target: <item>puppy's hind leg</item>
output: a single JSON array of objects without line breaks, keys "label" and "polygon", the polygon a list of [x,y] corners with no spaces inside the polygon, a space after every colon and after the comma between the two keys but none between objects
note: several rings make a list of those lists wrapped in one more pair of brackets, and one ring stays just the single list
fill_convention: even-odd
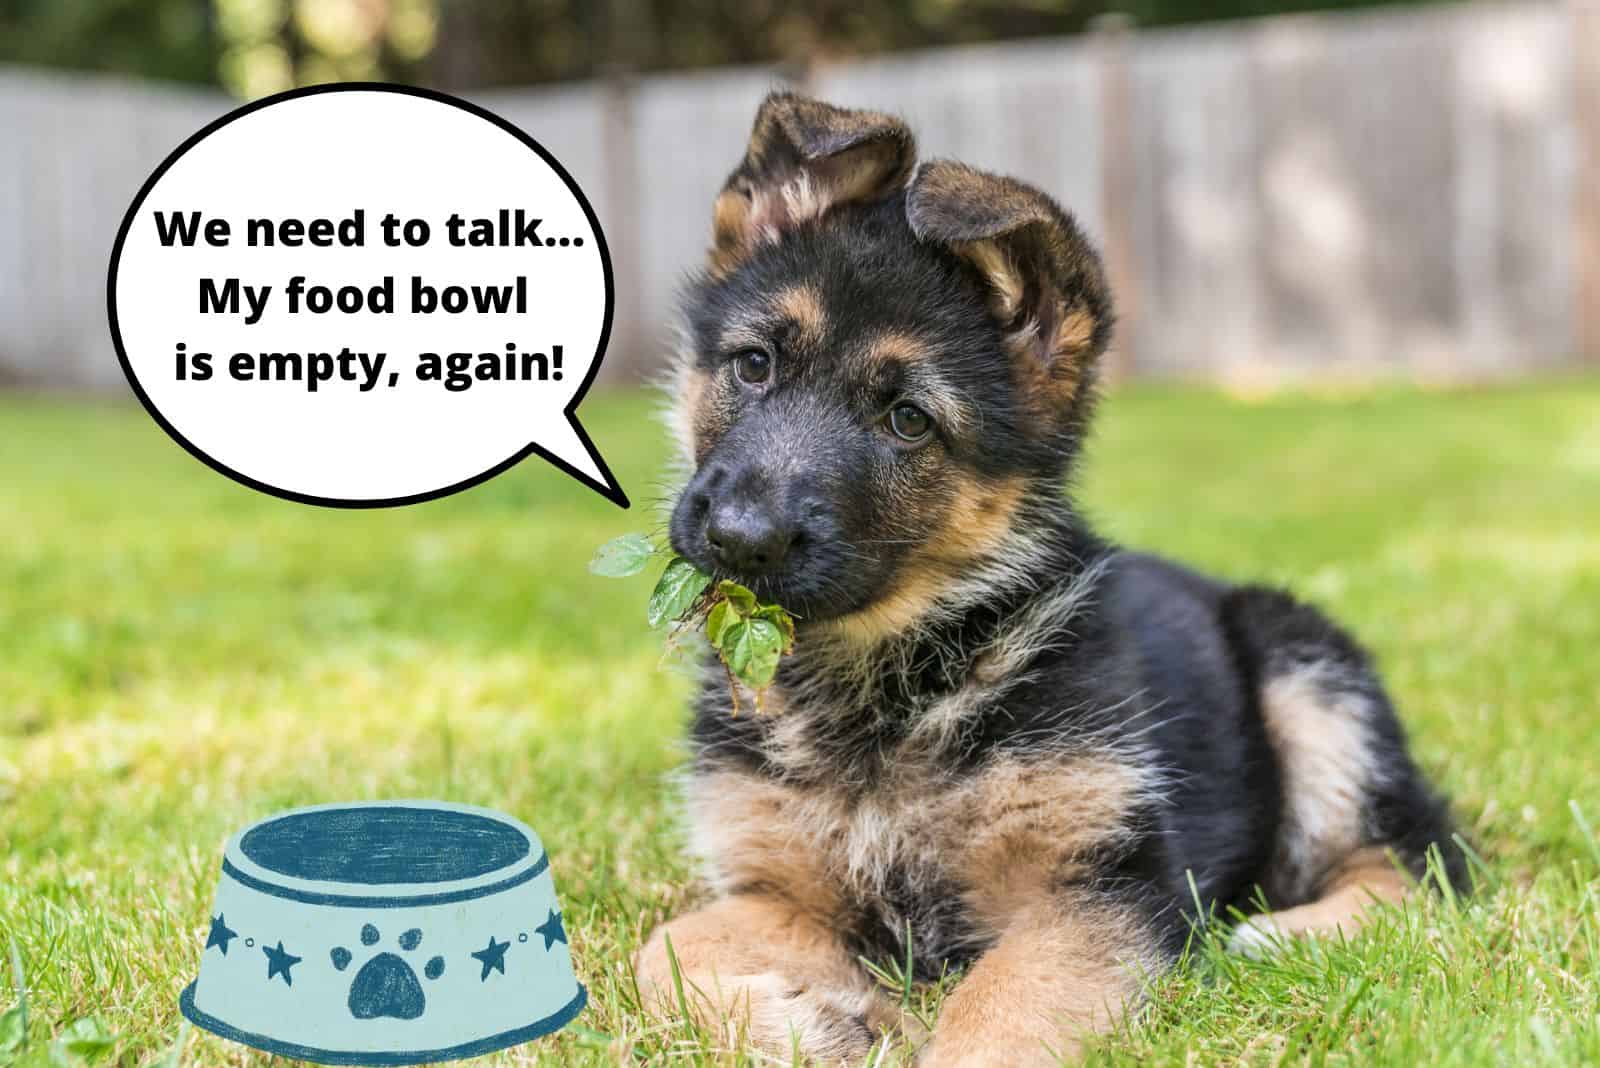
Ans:
[{"label": "puppy's hind leg", "polygon": [[1437,847],[1445,859],[1444,874],[1457,890],[1465,887],[1464,857],[1452,842],[1453,829],[1447,808],[1412,762],[1401,725],[1367,654],[1346,634],[1318,612],[1273,589],[1247,588],[1234,591],[1224,602],[1223,619],[1243,672],[1252,685],[1262,723],[1281,776],[1279,826],[1263,887],[1274,912],[1252,918],[1235,933],[1234,948],[1257,953],[1285,934],[1354,932],[1368,920],[1374,902],[1398,903],[1426,870],[1429,847]]},{"label": "puppy's hind leg", "polygon": [[1373,919],[1373,907],[1385,904],[1398,905],[1410,891],[1412,882],[1382,850],[1366,849],[1353,854],[1332,874],[1319,897],[1305,904],[1250,916],[1236,927],[1229,941],[1229,951],[1252,957],[1260,957],[1281,946],[1286,939],[1303,936],[1352,936]]}]

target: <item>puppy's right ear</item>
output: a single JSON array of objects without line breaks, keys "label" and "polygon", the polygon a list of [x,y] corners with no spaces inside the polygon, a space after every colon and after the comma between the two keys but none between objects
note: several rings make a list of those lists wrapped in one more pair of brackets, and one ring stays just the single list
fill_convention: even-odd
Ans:
[{"label": "puppy's right ear", "polygon": [[729,271],[762,242],[776,242],[785,231],[805,221],[820,218],[838,204],[879,198],[904,186],[915,162],[915,145],[911,132],[900,120],[879,112],[845,109],[784,91],[769,94],[758,110],[745,158],[727,181],[714,206],[714,243],[711,253],[712,271],[720,274]]}]

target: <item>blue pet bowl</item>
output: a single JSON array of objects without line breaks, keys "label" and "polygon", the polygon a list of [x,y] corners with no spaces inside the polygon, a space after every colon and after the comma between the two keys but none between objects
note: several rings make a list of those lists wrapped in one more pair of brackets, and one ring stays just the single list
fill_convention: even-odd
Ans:
[{"label": "blue pet bowl", "polygon": [[286,812],[253,825],[228,841],[198,977],[180,996],[183,1014],[205,1030],[271,1053],[325,1064],[404,1065],[462,1058],[505,1048],[557,1030],[579,1014],[587,994],[575,978],[547,857],[534,831],[515,819],[491,810],[427,801],[320,805]]}]

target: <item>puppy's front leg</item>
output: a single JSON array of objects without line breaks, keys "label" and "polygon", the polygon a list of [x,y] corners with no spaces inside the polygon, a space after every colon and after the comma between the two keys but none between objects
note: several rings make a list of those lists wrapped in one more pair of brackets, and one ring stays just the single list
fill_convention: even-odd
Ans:
[{"label": "puppy's front leg", "polygon": [[744,1028],[749,1041],[770,1053],[788,1058],[796,1044],[810,1058],[858,1061],[867,1054],[880,1033],[895,1024],[892,1009],[830,929],[780,897],[754,893],[729,896],[658,927],[636,958],[636,972],[647,1009],[673,1015],[681,1010],[667,949],[668,937],[680,973],[688,1011],[703,1025],[730,1041]]},{"label": "puppy's front leg", "polygon": [[1051,903],[1017,915],[1008,922],[998,942],[977,961],[943,1005],[931,1041],[919,1060],[920,1067],[1053,1065],[1074,1055],[1084,1035],[1108,1029],[1138,995],[1141,969],[1155,965],[1159,957],[1138,925],[1112,907]]}]

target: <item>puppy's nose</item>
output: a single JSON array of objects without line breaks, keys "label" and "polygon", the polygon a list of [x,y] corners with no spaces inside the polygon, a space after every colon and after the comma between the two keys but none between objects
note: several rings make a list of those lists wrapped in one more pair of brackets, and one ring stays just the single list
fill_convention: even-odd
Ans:
[{"label": "puppy's nose", "polygon": [[712,554],[719,567],[736,575],[751,576],[772,572],[781,566],[795,539],[793,529],[768,509],[742,502],[728,502],[713,507],[707,521],[707,539]]}]

